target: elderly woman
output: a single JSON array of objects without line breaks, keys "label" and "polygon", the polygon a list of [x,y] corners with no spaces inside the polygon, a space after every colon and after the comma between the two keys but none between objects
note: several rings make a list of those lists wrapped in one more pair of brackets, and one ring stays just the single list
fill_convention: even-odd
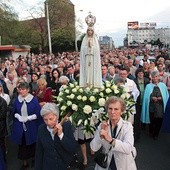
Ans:
[{"label": "elderly woman", "polygon": [[121,170],[137,170],[134,158],[136,151],[134,147],[133,127],[131,123],[127,121],[124,121],[121,117],[126,108],[125,102],[120,98],[116,97],[111,97],[105,102],[105,107],[107,111],[109,119],[108,121],[105,121],[100,124],[96,132],[93,140],[91,141],[90,146],[92,150],[96,152],[97,151],[102,147],[103,148],[103,152],[108,153],[107,167],[103,168],[97,164],[96,163],[95,170]]},{"label": "elderly woman", "polygon": [[63,75],[64,76],[60,76],[59,81],[59,82],[61,86],[59,90],[60,91],[62,91],[65,85],[68,85],[69,81],[69,78],[68,77]]},{"label": "elderly woman", "polygon": [[142,107],[141,118],[142,123],[146,123],[149,124],[149,135],[155,139],[158,137],[160,129],[162,125],[163,113],[164,115],[166,105],[168,100],[169,94],[166,86],[164,83],[160,82],[160,76],[158,71],[154,71],[152,72],[151,73],[151,80],[152,82],[147,85],[144,92],[143,101]]},{"label": "elderly woman", "polygon": [[58,122],[59,114],[59,110],[56,104],[52,103],[47,103],[42,107],[41,112],[41,116],[43,117],[45,124],[39,127],[38,136],[36,149],[35,164],[35,170],[45,170],[54,169],[59,170],[63,169],[63,170],[67,169],[73,158],[74,153],[76,148],[76,143],[73,134],[71,123],[68,121],[63,124],[63,126]]}]

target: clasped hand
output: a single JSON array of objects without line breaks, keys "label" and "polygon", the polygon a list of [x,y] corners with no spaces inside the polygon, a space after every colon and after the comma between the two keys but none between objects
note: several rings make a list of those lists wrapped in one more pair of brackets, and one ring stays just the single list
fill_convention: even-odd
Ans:
[{"label": "clasped hand", "polygon": [[103,121],[101,125],[100,135],[102,139],[103,137],[107,142],[108,140],[108,142],[112,140],[112,137],[108,134],[109,130],[109,124],[105,121]]},{"label": "clasped hand", "polygon": [[154,102],[158,102],[158,101],[162,100],[162,97],[152,97],[152,99]]},{"label": "clasped hand", "polygon": [[55,136],[56,132],[58,135],[61,135],[63,132],[61,124],[59,124],[59,123],[55,125],[53,129],[53,133]]},{"label": "clasped hand", "polygon": [[19,122],[27,123],[25,122],[29,121],[34,120],[38,117],[34,114],[30,116],[22,116],[17,113],[15,113],[14,117],[17,118]]}]

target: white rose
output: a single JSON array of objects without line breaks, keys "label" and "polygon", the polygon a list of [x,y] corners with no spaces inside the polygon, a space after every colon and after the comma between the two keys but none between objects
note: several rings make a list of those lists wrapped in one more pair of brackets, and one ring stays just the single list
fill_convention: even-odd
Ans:
[{"label": "white rose", "polygon": [[74,86],[74,84],[70,83],[70,87],[73,88]]},{"label": "white rose", "polygon": [[102,97],[104,97],[104,94],[101,92],[98,94]]},{"label": "white rose", "polygon": [[77,91],[80,87],[81,86],[76,86]]},{"label": "white rose", "polygon": [[123,93],[120,97],[123,99],[127,98],[126,97],[125,93],[124,95]]},{"label": "white rose", "polygon": [[59,92],[59,96],[62,96],[63,94],[63,92]]},{"label": "white rose", "polygon": [[66,110],[67,107],[66,106],[62,106],[61,109],[62,111]]},{"label": "white rose", "polygon": [[70,97],[72,99],[76,96],[73,94],[71,94]]},{"label": "white rose", "polygon": [[87,105],[85,105],[83,109],[84,113],[88,114],[92,112],[92,110],[91,106]]},{"label": "white rose", "polygon": [[100,92],[99,91],[99,89],[95,88],[94,91],[96,93]]},{"label": "white rose", "polygon": [[64,100],[60,97],[57,97],[57,101],[61,102],[62,101]]},{"label": "white rose", "polygon": [[108,81],[104,82],[106,83],[106,86],[107,88],[111,86],[111,83]]},{"label": "white rose", "polygon": [[107,95],[108,94],[112,92],[110,88],[107,88],[106,91]]},{"label": "white rose", "polygon": [[78,106],[75,104],[72,105],[72,110],[78,111],[76,110],[78,110]]},{"label": "white rose", "polygon": [[83,91],[82,87],[81,89],[80,87],[79,92],[82,93]]},{"label": "white rose", "polygon": [[66,88],[65,93],[69,94],[69,90],[67,89]]},{"label": "white rose", "polygon": [[102,91],[106,88],[102,85],[100,89]]},{"label": "white rose", "polygon": [[100,98],[98,104],[99,102],[99,106],[104,106],[105,104],[105,99],[104,98]]},{"label": "white rose", "polygon": [[88,99],[92,102],[94,102],[96,100],[94,96],[92,96]]},{"label": "white rose", "polygon": [[86,95],[85,97],[84,95],[82,98],[83,101],[86,101],[87,99]]},{"label": "white rose", "polygon": [[114,93],[117,94],[119,93],[119,90],[114,90]]},{"label": "white rose", "polygon": [[77,97],[78,100],[81,100],[82,98],[81,94],[80,96],[79,94]]},{"label": "white rose", "polygon": [[73,91],[71,92],[76,93],[77,91],[77,89],[75,88],[71,90]]},{"label": "white rose", "polygon": [[70,106],[72,105],[72,102],[71,101],[67,101],[67,105]]},{"label": "white rose", "polygon": [[111,88],[113,90],[117,90],[117,86],[116,85],[112,85]]}]

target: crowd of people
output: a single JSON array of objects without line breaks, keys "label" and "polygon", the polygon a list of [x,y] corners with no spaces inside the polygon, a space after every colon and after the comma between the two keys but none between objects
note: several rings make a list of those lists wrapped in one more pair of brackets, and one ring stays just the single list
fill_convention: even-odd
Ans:
[{"label": "crowd of people", "polygon": [[[59,116],[59,111],[48,111],[49,107],[52,110],[52,106],[47,107],[47,104],[54,103],[52,96],[57,96],[62,89],[62,85],[70,82],[79,81],[80,73],[80,63],[81,61],[79,52],[63,52],[56,55],[38,54],[30,54],[26,56],[19,56],[15,61],[9,58],[2,60],[0,67],[0,102],[1,106],[0,121],[0,147],[5,162],[7,162],[6,157],[7,150],[6,145],[6,137],[8,136],[19,146],[18,153],[18,159],[23,160],[23,169],[28,167],[28,159],[32,159],[32,167],[38,156],[36,168],[42,166],[42,160],[40,160],[42,152],[48,157],[55,157],[59,160],[60,154],[49,152],[50,148],[46,148],[47,139],[43,139],[45,133],[50,132],[51,135],[57,146],[50,146],[62,152],[63,147],[68,146],[64,150],[71,154],[74,154],[74,141],[70,136],[69,138],[73,143],[69,140],[67,135],[73,135],[73,132],[66,132],[67,127],[56,125],[59,131],[61,131],[56,139],[50,130],[51,123],[58,122]],[[140,140],[141,129],[145,129],[149,124],[149,134],[155,141],[159,136],[160,131],[170,132],[169,124],[169,106],[168,102],[170,89],[170,76],[169,72],[170,66],[170,62],[168,54],[168,50],[162,51],[156,50],[154,54],[155,60],[153,61],[149,60],[150,51],[147,49],[132,49],[128,48],[123,50],[116,49],[111,51],[100,52],[102,82],[107,81],[112,81],[121,83],[134,98],[136,104],[134,114],[127,120],[134,126],[125,123],[126,128],[134,129],[134,141]],[[92,136],[89,140],[85,138],[76,138],[82,149],[82,162],[87,167],[88,161],[85,143],[91,141],[91,154],[97,151],[101,145],[108,148],[107,144],[103,143],[103,140],[97,140],[101,137],[96,132],[96,136]],[[100,133],[106,140],[105,142],[110,143],[111,139],[105,131],[107,123],[105,121],[99,128],[103,127]],[[123,107],[119,100],[113,101],[110,99],[107,104],[108,116],[113,108],[112,104],[117,102]],[[117,146],[114,147],[113,152],[119,152],[124,146],[119,145],[119,136],[115,138]],[[129,131],[130,139],[129,143],[133,146],[133,132]],[[63,167],[68,164],[63,163],[58,160],[58,166]],[[139,54],[145,58],[139,60],[137,57]],[[116,127],[112,123],[112,115],[109,126]],[[37,155],[35,158],[36,148],[36,144],[38,144]],[[38,128],[43,124],[40,129],[40,133],[38,136]],[[44,129],[45,124],[50,128]],[[116,163],[118,169],[120,163]],[[52,120],[55,114],[55,121]],[[122,109],[120,115],[124,112]],[[93,76],[91,74],[87,76]],[[126,152],[129,152],[127,148]],[[61,143],[57,140],[62,141]]]},{"label": "crowd of people", "polygon": [[[157,141],[160,132],[170,132],[170,115],[169,117],[170,101],[169,95],[170,91],[170,61],[168,49],[152,51],[146,47],[140,48],[133,48],[115,49],[108,51],[100,51],[99,45],[94,30],[92,21],[90,16],[89,25],[86,35],[83,40],[80,52],[66,52],[48,55],[46,54],[29,54],[26,56],[19,56],[15,61],[11,58],[4,58],[0,64],[0,162],[3,162],[2,167],[7,163],[6,156],[7,152],[6,139],[8,135],[10,140],[18,145],[18,159],[24,161],[20,170],[27,170],[31,159],[31,167],[35,166],[35,170],[58,169],[69,169],[76,151],[76,144],[80,145],[82,156],[82,163],[83,167],[88,166],[87,148],[85,143],[90,142],[90,152],[93,156],[100,149],[108,153],[108,165],[106,169],[113,170],[125,170],[129,169],[136,170],[134,142],[140,140],[141,129],[146,129],[149,124],[149,136]],[[133,107],[133,112],[126,121],[120,118],[126,109],[125,102],[121,98],[113,96],[106,101],[105,108],[107,112],[109,120],[101,123],[94,134],[90,136],[83,133],[83,126],[74,129],[70,121],[65,122],[61,124],[60,113],[53,96],[58,96],[65,86],[62,86],[77,81],[81,87],[90,87],[100,88],[105,81],[111,81],[118,85],[123,86],[132,97],[136,103]],[[96,164],[95,169],[104,169]],[[154,56],[154,60],[149,59],[150,55]]]}]

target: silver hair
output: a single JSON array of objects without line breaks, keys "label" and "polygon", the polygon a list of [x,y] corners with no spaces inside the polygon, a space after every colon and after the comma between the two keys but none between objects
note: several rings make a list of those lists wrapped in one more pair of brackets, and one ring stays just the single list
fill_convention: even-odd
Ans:
[{"label": "silver hair", "polygon": [[59,81],[60,83],[66,80],[68,82],[69,82],[69,78],[66,76],[60,76]]},{"label": "silver hair", "polygon": [[41,116],[43,116],[47,114],[52,113],[58,116],[59,116],[59,110],[58,106],[54,103],[48,103],[48,102],[42,107],[40,112]]},{"label": "silver hair", "polygon": [[150,73],[151,77],[157,76],[161,75],[159,73],[159,71],[155,70]]}]

